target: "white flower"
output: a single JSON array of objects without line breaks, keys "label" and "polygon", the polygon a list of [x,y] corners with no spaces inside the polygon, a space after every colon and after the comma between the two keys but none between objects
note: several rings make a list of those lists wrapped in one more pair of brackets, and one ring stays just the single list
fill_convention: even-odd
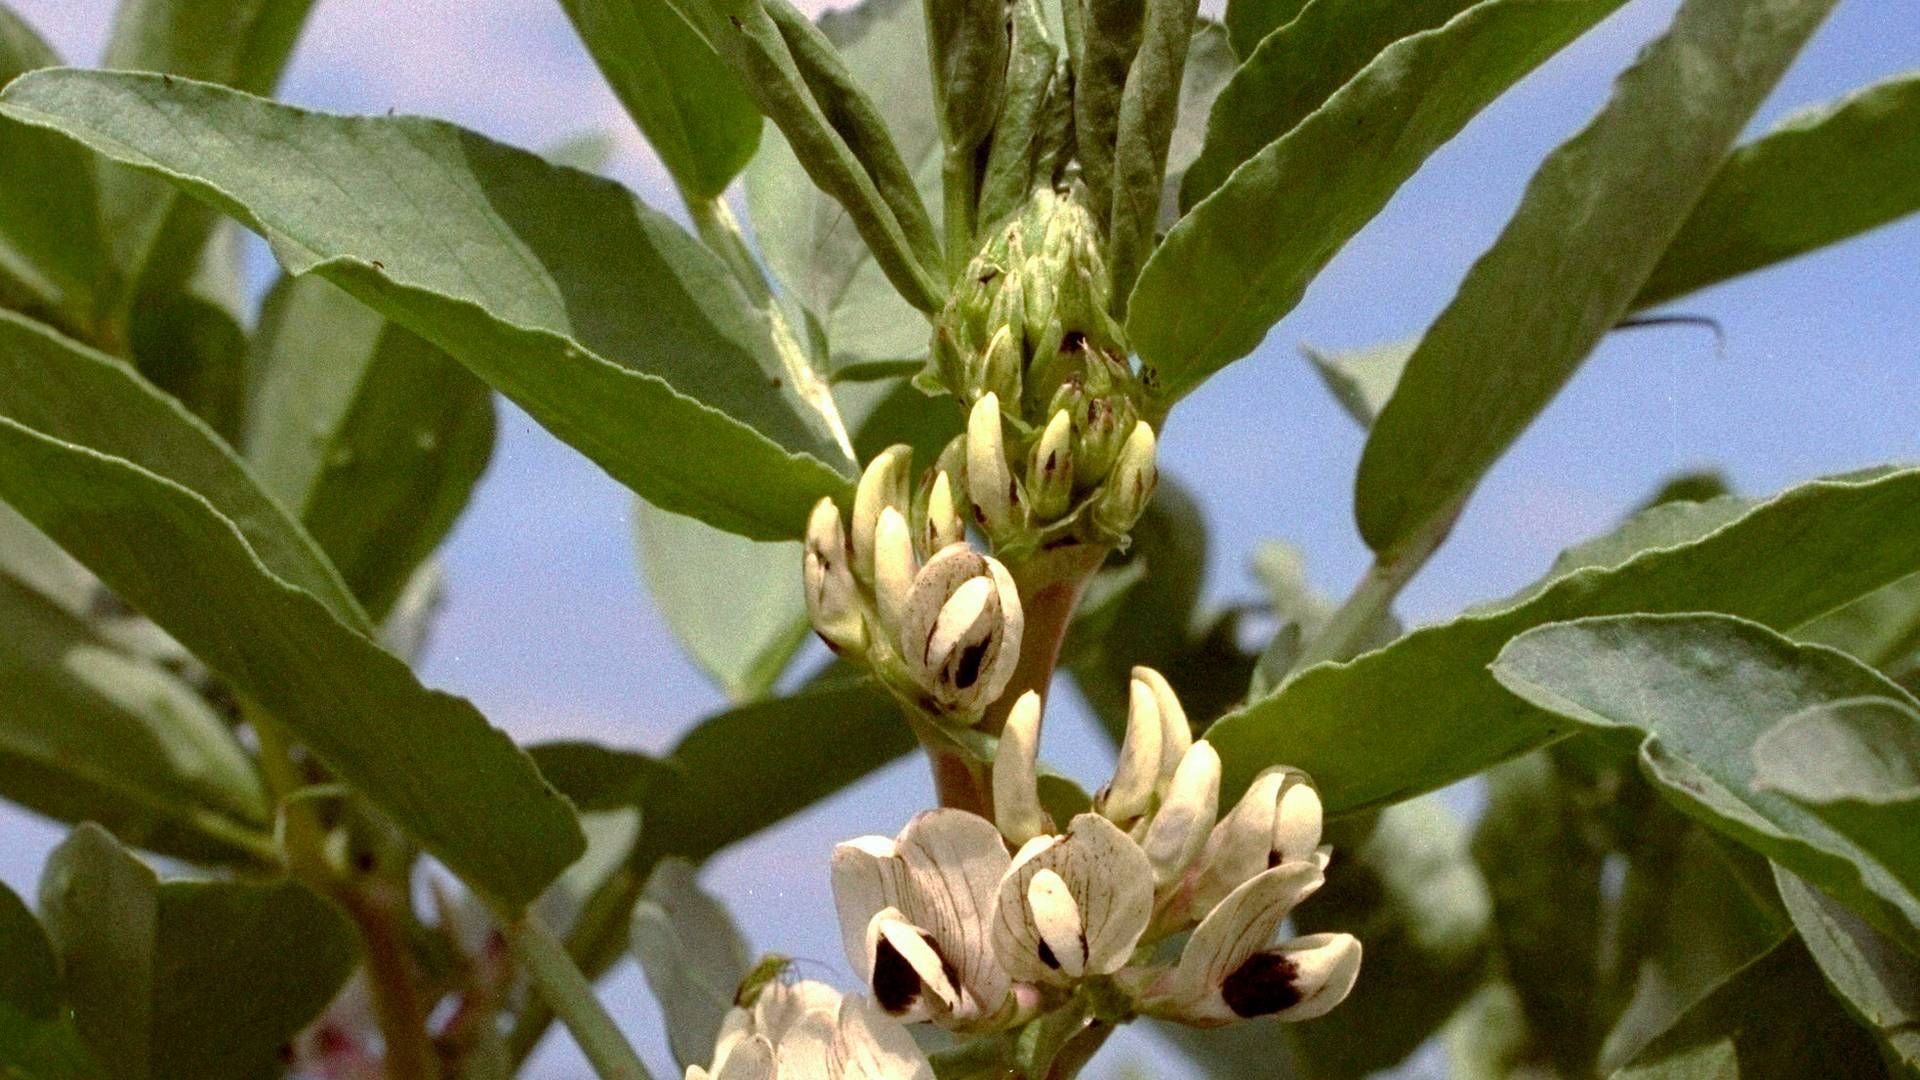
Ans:
[{"label": "white flower", "polygon": [[1214,827],[1169,912],[1176,921],[1206,914],[1243,883],[1273,867],[1296,862],[1314,863],[1324,871],[1330,859],[1330,849],[1320,847],[1323,811],[1317,792],[1304,772],[1277,766],[1259,774],[1226,818]]},{"label": "white flower", "polygon": [[1014,979],[1063,987],[1088,976],[1113,974],[1126,964],[1147,928],[1153,909],[1153,872],[1145,852],[1125,833],[1099,814],[1076,815],[1064,836],[1039,835],[1021,848],[999,886],[991,938],[999,960]]},{"label": "white flower", "polygon": [[1207,915],[1186,943],[1178,963],[1167,970],[1130,973],[1138,989],[1136,999],[1143,1012],[1199,1026],[1217,1026],[1266,1015],[1285,1020],[1303,1020],[1323,1015],[1345,998],[1357,978],[1361,957],[1361,944],[1349,934],[1316,934],[1275,945],[1270,944],[1292,908],[1319,888],[1324,879],[1320,867],[1311,861],[1282,863],[1251,878],[1236,889]]},{"label": "white flower", "polygon": [[852,966],[884,1010],[908,1021],[930,1019],[960,1029],[993,1025],[1010,1009],[1010,983],[990,944],[989,924],[997,889],[1011,862],[997,829],[982,818],[959,810],[941,809],[918,814],[894,840],[872,835],[837,845],[832,858],[832,880],[844,943]]},{"label": "white flower", "polygon": [[938,551],[912,579],[910,589],[898,602],[897,648],[914,681],[945,711],[975,714],[1002,695],[1019,660],[1024,618],[1016,586],[1006,568],[998,560],[978,554],[961,542]]},{"label": "white flower", "polygon": [[728,1013],[717,1039],[711,1067],[688,1066],[684,1080],[933,1080],[932,1067],[904,1027],[860,995],[845,995],[819,982],[804,981],[790,986],[775,982],[764,987],[750,1009],[737,1007]]}]

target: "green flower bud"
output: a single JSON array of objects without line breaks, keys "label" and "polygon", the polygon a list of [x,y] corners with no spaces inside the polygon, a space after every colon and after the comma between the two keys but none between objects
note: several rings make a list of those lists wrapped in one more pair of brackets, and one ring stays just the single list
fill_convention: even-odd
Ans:
[{"label": "green flower bud", "polygon": [[1157,484],[1156,441],[1151,425],[1139,420],[1125,442],[1094,506],[1095,524],[1113,535],[1125,535],[1146,507]]},{"label": "green flower bud", "polygon": [[1024,359],[1012,329],[1006,325],[1000,325],[981,354],[978,370],[969,381],[968,387],[975,392],[990,393],[1009,401],[1019,401],[1023,376]]},{"label": "green flower bud", "polygon": [[1071,504],[1075,468],[1072,445],[1072,424],[1069,412],[1065,409],[1055,412],[1041,436],[1035,443],[1028,465],[1027,490],[1029,505],[1035,517],[1041,520],[1052,520],[1064,514]]}]

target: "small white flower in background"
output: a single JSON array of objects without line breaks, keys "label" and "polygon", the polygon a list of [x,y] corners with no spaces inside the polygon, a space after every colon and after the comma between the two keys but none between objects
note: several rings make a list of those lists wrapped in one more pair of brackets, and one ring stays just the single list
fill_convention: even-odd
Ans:
[{"label": "small white flower in background", "polygon": [[880,454],[866,469],[857,490],[850,534],[843,526],[839,507],[823,498],[811,514],[804,556],[805,592],[814,629],[837,653],[868,661],[886,684],[918,707],[956,723],[971,725],[1004,690],[1019,660],[1024,618],[1017,589],[1004,564],[967,547],[956,482],[944,464],[931,470],[925,482],[917,532],[906,477],[912,451],[902,444]]},{"label": "small white flower in background", "polygon": [[1017,1010],[1008,975],[992,951],[989,922],[997,889],[1011,864],[1008,852],[991,822],[957,809],[939,809],[918,814],[895,840],[872,835],[837,845],[832,856],[832,880],[845,948],[855,973],[866,983],[876,1002],[889,1013],[910,1021],[930,1019],[959,1030],[988,1028],[1005,1023]]},{"label": "small white flower in background", "polygon": [[775,981],[764,986],[750,1007],[732,1008],[722,1025],[710,1067],[688,1066],[684,1080],[933,1080],[932,1067],[904,1027],[861,995],[844,995],[824,984],[808,980],[789,985]]}]

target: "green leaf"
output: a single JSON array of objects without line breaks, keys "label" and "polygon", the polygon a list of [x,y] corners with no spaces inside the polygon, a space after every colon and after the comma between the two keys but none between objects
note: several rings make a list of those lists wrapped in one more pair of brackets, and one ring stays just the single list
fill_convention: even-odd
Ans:
[{"label": "green leaf", "polygon": [[1195,28],[1197,0],[1145,0],[1140,44],[1132,62],[1120,100],[1115,139],[1113,186],[1108,248],[1117,316],[1124,317],[1126,299],[1156,241],[1170,140],[1179,117],[1179,96],[1184,84],[1184,71]]},{"label": "green leaf", "polygon": [[48,932],[65,971],[65,985],[82,1038],[116,1080],[219,1080],[276,1075],[284,1067],[280,1049],[326,1005],[357,964],[357,946],[350,923],[331,903],[293,881],[263,884],[205,881],[157,881],[152,871],[121,849],[105,831],[86,824],[51,854],[42,878],[40,901]]},{"label": "green leaf", "polygon": [[1034,187],[1052,180],[1050,168],[1044,177],[1035,168],[1045,166],[1047,121],[1071,87],[1066,85],[1068,68],[1061,65],[1059,44],[1053,40],[1041,0],[1019,0],[1009,6],[1008,16],[1011,24],[1005,101],[996,123],[991,123],[991,142],[981,174],[976,231],[985,234],[1020,211]]},{"label": "green leaf", "polygon": [[1438,28],[1474,4],[1475,0],[1317,0],[1302,7],[1297,17],[1264,37],[1238,68],[1218,98],[1207,127],[1205,146],[1181,188],[1181,209],[1188,210],[1221,186],[1234,169],[1292,130],[1320,107],[1388,46],[1411,35]]},{"label": "green leaf", "polygon": [[[1669,521],[1674,537],[1634,554],[1622,553],[1528,591],[1519,599],[1420,629],[1349,663],[1319,665],[1296,674],[1278,693],[1220,720],[1208,736],[1224,758],[1223,799],[1233,798],[1261,768],[1280,762],[1311,773],[1331,812],[1340,813],[1396,802],[1467,776],[1554,737],[1555,723],[1504,692],[1483,670],[1510,638],[1533,625],[1583,616],[1638,611],[1721,611],[1787,630],[1920,567],[1920,526],[1910,509],[1920,497],[1920,469],[1869,478],[1818,481],[1789,491],[1703,532],[1686,521]],[[1722,512],[1712,504],[1691,504],[1707,516]]]},{"label": "green leaf", "polygon": [[160,393],[120,361],[63,338],[47,328],[4,311],[0,316],[0,416],[66,443],[120,459],[195,492],[238,529],[261,562],[277,576],[315,596],[344,625],[366,632],[370,623],[313,539],[253,479],[230,448],[175,401]]},{"label": "green leaf", "polygon": [[1887,1051],[1911,1073],[1920,1071],[1920,962],[1849,910],[1788,871],[1776,866],[1774,872],[1779,892],[1802,939],[1829,984],[1856,1019],[1878,1035]]},{"label": "green leaf", "polygon": [[1680,809],[1825,888],[1883,931],[1913,946],[1920,945],[1920,894],[1898,866],[1882,865],[1881,851],[1902,845],[1900,838],[1870,848],[1788,796],[1759,786],[1754,757],[1755,744],[1774,723],[1815,706],[1860,696],[1904,696],[1896,686],[1843,654],[1818,646],[1798,645],[1755,623],[1725,615],[1626,615],[1585,619],[1539,627],[1510,641],[1490,668],[1495,678],[1517,697],[1580,726],[1641,732],[1641,768]]},{"label": "green leaf", "polygon": [[1178,114],[1167,152],[1165,177],[1159,201],[1158,224],[1162,231],[1171,228],[1182,212],[1178,194],[1186,173],[1202,151],[1208,118],[1219,93],[1233,74],[1237,62],[1228,42],[1228,32],[1224,25],[1202,18],[1195,28],[1186,62],[1178,104]]},{"label": "green leaf", "polygon": [[1796,631],[1795,636],[1801,640],[1827,645],[1849,653],[1873,666],[1884,670],[1920,649],[1920,573],[1887,586],[1835,611]]},{"label": "green leaf", "polygon": [[[101,66],[110,69],[157,72],[234,87],[248,93],[266,95],[274,90],[314,0],[127,0],[118,8]],[[101,205],[121,277],[123,309],[143,297],[155,297],[183,286],[194,273],[217,221],[215,212],[182,198],[166,185],[128,170],[106,169],[101,174]]]},{"label": "green leaf", "polygon": [[1369,429],[1391,396],[1417,344],[1416,340],[1405,340],[1339,353],[1327,353],[1304,345],[1301,350],[1329,390],[1362,429]]},{"label": "green leaf", "polygon": [[0,749],[0,794],[49,816],[68,821],[96,820],[138,846],[190,859],[227,862],[274,861],[270,806],[254,766],[224,723],[189,686],[157,666],[112,647],[78,619],[11,577],[0,574]]},{"label": "green leaf", "polygon": [[651,854],[681,856],[696,863],[838,790],[914,748],[915,739],[893,700],[872,681],[835,676],[792,695],[742,706],[708,718],[682,738],[665,761],[679,771],[676,780],[661,785],[645,809],[647,820],[641,847]]},{"label": "green leaf", "polygon": [[142,300],[133,311],[130,330],[134,366],[160,389],[181,402],[226,441],[238,444],[248,397],[248,341],[236,317],[219,304],[189,292],[165,292]]},{"label": "green leaf", "polygon": [[658,759],[641,753],[611,748],[585,741],[556,741],[529,745],[528,752],[546,780],[583,812],[601,812],[645,806],[651,790],[675,775],[672,767]]},{"label": "green leaf", "polygon": [[[112,263],[99,215],[95,168],[92,156],[51,134],[0,118],[0,159],[8,163],[0,173],[0,304],[44,316],[79,334],[96,330],[106,308]],[[0,86],[26,71],[59,64],[57,56],[13,10],[0,4]]]},{"label": "green leaf", "polygon": [[1409,546],[1425,544],[1459,510],[1484,473],[1568,380],[1602,336],[1622,318],[1745,123],[1832,6],[1834,0],[1687,0],[1666,33],[1617,82],[1613,98],[1585,130],[1554,151],[1533,177],[1518,209],[1493,247],[1481,257],[1409,360],[1399,387],[1372,428],[1357,479],[1356,514],[1362,538],[1385,559]]},{"label": "green leaf", "polygon": [[[925,318],[895,290],[840,204],[815,186],[786,138],[765,138],[745,174],[747,200],[755,237],[767,262],[791,296],[823,330],[834,370],[887,361],[912,363],[926,357],[930,335]],[[853,79],[868,90],[925,202],[938,209],[943,139],[929,79],[920,58],[926,55],[925,24],[920,6],[912,0],[867,0],[854,7],[821,15],[819,30],[836,46]]]},{"label": "green leaf", "polygon": [[1728,979],[1625,1067],[1612,1074],[1612,1080],[1697,1080],[1703,1076],[1724,1080],[1772,1080],[1795,1077],[1879,1076],[1884,1069],[1871,1043],[1819,987],[1818,976],[1804,946],[1790,939]]},{"label": "green leaf", "polygon": [[1720,168],[1634,300],[1635,307],[1652,306],[1703,287],[1840,241],[1920,209],[1920,73],[1910,72],[1861,89],[1837,101],[1793,113],[1763,137],[1738,148]]},{"label": "green leaf", "polygon": [[784,0],[690,0],[706,35],[732,67],[764,113],[780,128],[809,179],[838,203],[894,288],[917,310],[937,311],[944,295],[939,244],[905,158],[888,131],[885,118],[827,35]]},{"label": "green leaf", "polygon": [[1308,4],[1308,0],[1228,0],[1223,20],[1235,55],[1243,59],[1249,57],[1261,42],[1273,32],[1297,18]]},{"label": "green leaf", "polygon": [[[26,1020],[44,1021],[54,1018],[60,1006],[60,975],[52,949],[38,921],[22,900],[10,889],[0,882],[0,955],[7,959],[0,967],[0,1009]],[[0,1058],[0,1068],[9,1064],[4,1058]]]},{"label": "green leaf", "polygon": [[762,121],[754,102],[723,61],[668,0],[563,0],[562,6],[614,92],[688,200],[718,198],[750,160],[760,140]]},{"label": "green leaf", "polygon": [[935,99],[939,106],[946,145],[959,155],[971,156],[993,129],[1003,110],[1009,55],[1008,5],[1001,0],[922,0],[928,31],[928,55],[931,62]]},{"label": "green leaf", "polygon": [[[1434,1033],[1477,988],[1487,966],[1493,910],[1487,884],[1469,853],[1466,831],[1439,798],[1429,797],[1385,809],[1371,828],[1336,829],[1329,837],[1337,852],[1324,889],[1294,914],[1298,932],[1345,931],[1365,942],[1367,976],[1340,1007],[1316,1023],[1284,1026],[1303,1074],[1312,1077],[1363,1077],[1398,1064]],[[1356,843],[1341,832],[1361,833]]]},{"label": "green leaf", "polygon": [[[1090,207],[1097,221],[1108,222],[1111,218],[1118,125],[1126,81],[1140,43],[1146,5],[1140,0],[1077,0],[1066,6],[1081,13],[1078,19],[1067,23],[1073,63],[1074,140]],[[1076,41],[1072,28],[1077,22],[1085,24]]]},{"label": "green leaf", "polygon": [[[250,538],[204,496],[109,452],[111,442],[80,446],[0,417],[0,496],[88,567],[121,597],[154,620],[271,716],[288,726],[326,765],[391,817],[470,884],[504,903],[525,903],[574,858],[582,844],[570,809],[540,779],[528,760],[466,701],[427,690],[404,665],[265,562]],[[165,416],[133,394],[77,396],[92,417],[117,416],[124,422]],[[70,352],[106,372],[110,364]]]},{"label": "green leaf", "polygon": [[[1392,44],[1307,119],[1261,149],[1172,229],[1145,268],[1128,307],[1127,336],[1159,379],[1164,400],[1175,401],[1215,371],[1255,349],[1272,325],[1296,304],[1311,280],[1347,240],[1374,216],[1424,160],[1505,89],[1610,12],[1622,0],[1486,0],[1451,22]],[[1228,108],[1224,90],[1214,114]]]},{"label": "green leaf", "polygon": [[262,485],[296,513],[376,620],[385,617],[417,568],[448,533],[492,455],[495,420],[491,391],[449,356],[415,334],[389,322],[321,277],[283,278],[266,299],[255,347],[263,355],[244,447]]},{"label": "green leaf", "polygon": [[799,543],[761,544],[719,532],[698,521],[637,505],[634,520],[642,569],[651,599],[692,658],[734,702],[752,701],[766,695],[810,631],[799,570],[801,558]]},{"label": "green leaf", "polygon": [[633,916],[631,934],[632,948],[656,1000],[660,1003],[673,1056],[683,1069],[693,1065],[704,1067],[711,1062],[722,1023],[752,962],[748,947],[723,904],[698,886],[696,866],[684,860],[668,859],[655,868]]},{"label": "green leaf", "polygon": [[774,382],[781,372],[764,315],[749,304],[715,256],[615,184],[568,170],[440,122],[409,117],[349,118],[304,112],[203,84],[131,74],[51,71],[17,81],[0,97],[0,113],[62,130],[110,156],[162,176],[263,232],[289,274],[318,272],[392,320],[447,351],[519,403],[537,420],[655,504],[761,540],[798,536],[813,500],[846,492],[846,479],[810,455],[823,444]]}]

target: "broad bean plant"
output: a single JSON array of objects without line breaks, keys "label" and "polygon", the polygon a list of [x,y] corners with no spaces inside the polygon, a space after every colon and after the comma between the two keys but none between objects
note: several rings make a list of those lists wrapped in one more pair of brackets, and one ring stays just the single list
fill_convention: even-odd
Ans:
[{"label": "broad bean plant", "polygon": [[[314,0],[122,0],[100,71],[65,67],[29,25],[0,5],[0,796],[71,826],[30,902],[0,887],[0,1076],[48,1080],[226,1080],[269,1076],[504,1079],[561,1023],[601,1078],[662,1076],[607,1012],[595,981],[633,954],[667,1023],[672,1074],[707,1080],[1072,1080],[1130,1023],[1168,1034],[1197,1076],[1363,1077],[1433,1045],[1459,1077],[1920,1076],[1920,469],[1890,465],[1752,499],[1686,476],[1516,596],[1410,630],[1392,612],[1493,466],[1613,329],[1673,317],[1668,302],[1920,210],[1920,73],[1890,78],[1750,136],[1749,121],[1836,0],[1682,0],[1588,123],[1542,160],[1511,217],[1428,328],[1401,344],[1309,357],[1365,434],[1354,506],[1373,564],[1343,602],[1312,592],[1290,547],[1260,549],[1261,619],[1201,608],[1195,502],[1157,469],[1187,396],[1257,347],[1333,257],[1468,120],[1625,0],[1227,0],[1216,19],[1189,0],[865,0],[812,19],[785,0],[558,0],[681,198],[663,211],[601,176],[579,146],[532,154],[431,118],[323,115],[270,100]],[[657,756],[581,741],[518,746],[471,705],[415,676],[443,586],[433,557],[489,461],[497,392],[634,492],[642,558],[660,612],[732,703]],[[701,862],[909,752],[931,768],[925,804],[888,807],[894,826],[816,854],[846,949],[845,985],[751,951],[696,874]],[[1117,743],[1111,777],[1068,777],[1044,765],[1050,690],[1071,679]],[[282,273],[260,297],[239,272],[240,230],[263,236]],[[1428,794],[1480,775],[1487,806],[1470,824]]]}]

